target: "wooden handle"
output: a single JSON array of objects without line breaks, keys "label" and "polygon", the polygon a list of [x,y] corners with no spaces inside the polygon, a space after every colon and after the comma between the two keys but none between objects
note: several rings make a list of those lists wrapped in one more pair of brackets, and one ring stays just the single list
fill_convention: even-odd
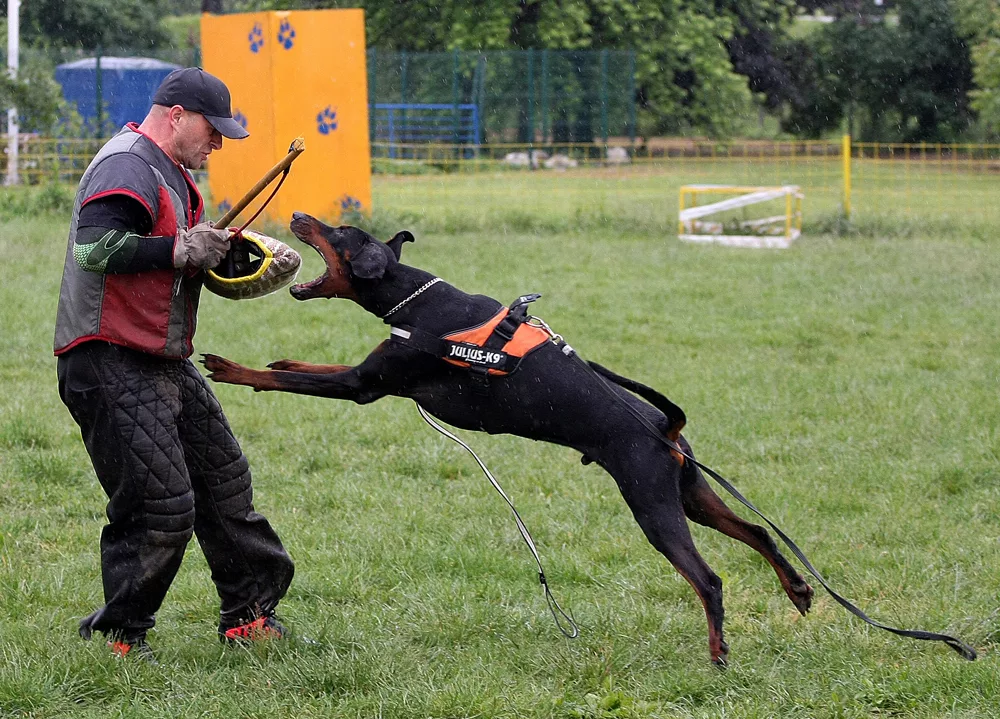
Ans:
[{"label": "wooden handle", "polygon": [[283,158],[262,177],[237,203],[218,220],[212,224],[214,228],[226,228],[240,213],[252,201],[277,177],[288,169],[292,163],[305,149],[304,139],[300,136],[291,143],[288,154]]}]

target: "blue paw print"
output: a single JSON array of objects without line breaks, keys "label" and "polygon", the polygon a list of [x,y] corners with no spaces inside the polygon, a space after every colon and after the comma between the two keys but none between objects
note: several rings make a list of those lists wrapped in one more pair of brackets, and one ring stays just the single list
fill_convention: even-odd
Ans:
[{"label": "blue paw print", "polygon": [[223,215],[231,209],[232,209],[232,205],[228,199],[223,199],[217,206],[219,212],[223,214]]},{"label": "blue paw print", "polygon": [[255,23],[248,37],[250,52],[257,53],[264,44],[264,40],[262,28],[259,23]]},{"label": "blue paw print", "polygon": [[277,39],[279,44],[287,50],[292,48],[294,39],[296,35],[295,31],[288,20],[283,20],[280,25]]},{"label": "blue paw print", "polygon": [[317,115],[318,130],[321,134],[326,135],[337,129],[337,123],[336,110],[328,106]]},{"label": "blue paw print", "polygon": [[248,130],[248,119],[239,109],[235,110],[232,118],[246,130]]},{"label": "blue paw print", "polygon": [[361,203],[359,200],[348,195],[345,195],[341,200],[341,206],[342,212],[360,212],[362,207]]}]

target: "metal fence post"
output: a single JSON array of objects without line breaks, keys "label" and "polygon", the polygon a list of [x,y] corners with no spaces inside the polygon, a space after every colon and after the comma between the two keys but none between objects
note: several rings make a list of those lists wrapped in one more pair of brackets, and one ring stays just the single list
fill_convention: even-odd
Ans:
[{"label": "metal fence post", "polygon": [[534,107],[535,82],[534,73],[534,50],[529,48],[528,53],[528,150],[529,168],[534,170],[534,155],[533,146],[535,134],[534,130],[535,126]]},{"label": "metal fence post", "polygon": [[103,53],[103,49],[98,47],[95,66],[95,87],[96,95],[95,99],[96,121],[97,122],[96,135],[97,139],[103,139],[103,116],[102,75],[101,60]]},{"label": "metal fence post", "polygon": [[[407,100],[407,82],[408,54],[405,49],[401,53],[401,79],[400,100],[401,104],[406,104]],[[401,142],[407,143],[407,114],[405,108],[401,112]]]},{"label": "metal fence post", "polygon": [[470,101],[473,106],[473,123],[475,143],[476,146],[473,151],[474,156],[478,158],[479,146],[482,142],[481,121],[481,114],[483,110],[481,103],[481,94],[483,90],[483,85],[485,81],[485,58],[480,52],[476,58],[476,63],[473,75],[473,84],[470,99]]},{"label": "metal fence post", "polygon": [[[485,122],[486,114],[485,106],[486,102],[486,84],[487,58],[485,54],[480,54],[478,61],[481,65],[479,90],[479,94],[476,98],[475,101],[479,108],[478,112],[479,122],[481,127]],[[478,156],[478,148],[477,150],[477,158]]]},{"label": "metal fence post", "polygon": [[374,142],[376,138],[376,111],[375,107],[377,103],[377,49],[373,47],[368,50],[369,78],[368,96],[369,98],[369,108],[370,142]]},{"label": "metal fence post", "polygon": [[637,101],[636,96],[636,81],[635,77],[636,67],[636,55],[635,51],[629,51],[629,76],[628,105],[628,125],[630,142],[634,149],[637,131],[636,108]]},{"label": "metal fence post", "polygon": [[[8,146],[7,169],[5,180],[5,185],[14,185],[19,184],[19,136],[18,113],[17,108],[11,107],[7,112],[8,128]],[[8,71],[11,78],[16,80],[19,67],[19,14],[20,0],[8,0]]]},{"label": "metal fence post", "polygon": [[549,53],[547,49],[543,49],[541,63],[542,82],[541,87],[541,126],[542,142],[548,142],[551,126],[549,115]]},{"label": "metal fence post", "polygon": [[843,211],[845,219],[850,219],[851,213],[851,158],[852,146],[851,135],[845,134],[842,138],[842,146],[841,150],[842,156],[843,178]]},{"label": "metal fence post", "polygon": [[452,122],[453,136],[452,142],[457,146],[459,142],[459,49],[454,49],[453,54],[452,91],[453,111]]},{"label": "metal fence post", "polygon": [[600,98],[601,120],[601,130],[606,154],[608,139],[608,102],[607,85],[608,63],[608,50],[602,48],[600,58]]}]

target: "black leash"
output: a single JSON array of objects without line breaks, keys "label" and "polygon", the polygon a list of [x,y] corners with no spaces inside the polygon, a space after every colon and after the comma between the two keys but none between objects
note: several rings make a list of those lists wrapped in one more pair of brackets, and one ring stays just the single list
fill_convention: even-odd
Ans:
[{"label": "black leash", "polygon": [[[949,635],[921,630],[909,630],[896,628],[871,619],[861,609],[832,589],[794,541],[745,497],[729,481],[709,467],[701,463],[670,439],[625,401],[609,384],[608,378],[624,389],[640,395],[667,415],[674,415],[671,420],[683,419],[683,411],[656,390],[614,373],[596,364],[585,361],[575,350],[538,318],[530,317],[547,333],[563,354],[578,361],[597,378],[602,389],[629,412],[655,438],[693,463],[717,482],[731,495],[770,526],[808,571],[841,606],[868,624],[900,636],[914,639],[940,641],[946,644],[966,660],[974,661],[978,654],[972,647]],[[540,582],[543,586],[547,603],[560,631],[571,639],[579,635],[578,627],[556,602],[549,589],[539,556],[529,533],[511,501],[482,461],[466,443],[433,421],[418,403],[419,413],[433,428],[458,443],[471,453],[494,487],[510,507],[525,542],[531,551],[538,566]],[[522,306],[538,299],[541,295],[527,295],[518,299],[510,308],[512,315],[515,307],[521,310],[517,319],[523,322],[529,319]],[[560,621],[560,614],[572,627],[572,632],[567,632]],[[418,345],[416,348],[441,356],[434,351]]]},{"label": "black leash", "polygon": [[956,638],[949,635],[919,630],[907,630],[888,626],[870,618],[858,607],[831,588],[821,574],[815,568],[795,542],[739,492],[728,480],[687,453],[675,442],[666,437],[650,422],[626,402],[612,389],[607,380],[576,353],[568,344],[564,344],[562,350],[567,356],[574,357],[598,378],[603,389],[610,395],[641,423],[647,431],[673,451],[677,452],[693,463],[717,482],[731,495],[770,526],[810,573],[837,602],[851,613],[870,625],[900,636],[921,640],[931,640],[944,642],[966,660],[973,661],[977,658],[977,653],[973,648]]},{"label": "black leash", "polygon": [[[559,631],[568,638],[573,639],[579,637],[579,629],[574,621],[559,605],[552,594],[537,550],[530,534],[511,500],[487,467],[470,446],[458,437],[433,420],[421,406],[417,404],[418,411],[424,420],[438,432],[459,444],[471,454],[495,489],[509,506],[522,537],[533,556],[538,568],[538,575],[540,583],[543,587],[546,603]],[[564,626],[564,622],[569,624],[569,630]]]}]

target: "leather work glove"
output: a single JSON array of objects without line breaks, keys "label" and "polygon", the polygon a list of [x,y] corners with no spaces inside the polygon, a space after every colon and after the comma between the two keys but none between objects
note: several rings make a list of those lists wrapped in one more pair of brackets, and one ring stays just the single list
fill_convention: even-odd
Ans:
[{"label": "leather work glove", "polygon": [[187,229],[180,229],[177,234],[173,252],[173,262],[175,269],[190,266],[200,269],[211,269],[217,266],[230,248],[230,232],[226,229],[215,229],[210,223],[204,222]]}]

